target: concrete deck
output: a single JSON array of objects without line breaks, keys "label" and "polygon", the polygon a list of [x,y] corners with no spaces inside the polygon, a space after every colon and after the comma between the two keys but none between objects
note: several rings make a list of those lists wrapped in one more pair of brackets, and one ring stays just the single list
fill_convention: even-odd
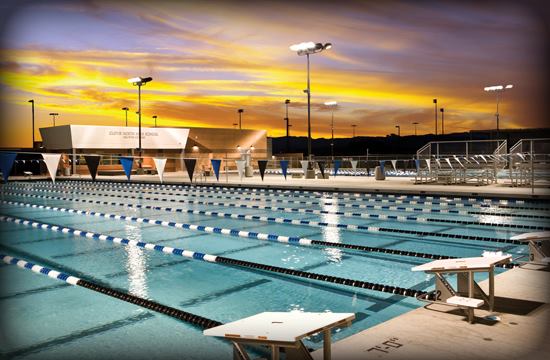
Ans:
[{"label": "concrete deck", "polygon": [[[414,310],[333,344],[332,349],[333,359],[388,359],[458,359],[462,360],[471,359],[501,360],[506,359],[548,359],[550,352],[549,332],[550,328],[550,270],[527,270],[534,267],[527,265],[525,269],[515,268],[495,277],[495,310],[492,314],[485,310],[475,310],[475,323],[470,324],[462,312],[455,308],[438,305],[431,305]],[[322,359],[322,348],[312,354],[315,359]],[[488,281],[481,283],[482,288],[487,292]],[[498,320],[490,320],[489,316],[496,316]]]},{"label": "concrete deck", "polygon": [[[213,176],[203,178],[195,176],[194,183],[198,184],[211,185],[253,187],[263,187],[331,191],[374,192],[386,192],[407,194],[426,195],[430,194],[452,196],[480,196],[510,198],[539,198],[550,199],[550,187],[544,187],[538,186],[533,189],[529,187],[511,187],[508,180],[500,179],[498,184],[480,186],[470,185],[458,185],[414,184],[414,177],[388,177],[382,181],[375,180],[373,176],[339,176],[328,179],[313,179],[293,178],[288,176],[286,180],[280,175],[266,175],[263,182],[257,173],[252,177],[245,177],[241,178],[235,174],[229,174],[221,173],[219,181]],[[164,178],[164,183],[189,183],[189,178],[186,172],[165,173]],[[156,175],[132,175],[131,182],[149,182],[158,183],[160,178]],[[125,175],[110,176],[98,175],[96,179],[101,180],[127,181]],[[73,175],[69,177],[59,176],[58,179],[91,179],[90,175]],[[10,180],[27,180],[29,177],[10,177]],[[33,176],[32,179],[46,178]]]}]

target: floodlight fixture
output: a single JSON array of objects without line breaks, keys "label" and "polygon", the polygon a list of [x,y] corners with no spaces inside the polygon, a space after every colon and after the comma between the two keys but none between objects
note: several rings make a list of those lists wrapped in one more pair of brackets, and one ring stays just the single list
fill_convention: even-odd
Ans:
[{"label": "floodlight fixture", "polygon": [[[310,41],[291,45],[290,50],[294,51],[300,56],[306,55],[307,59],[307,88],[303,93],[307,93],[308,101],[308,159],[310,160],[308,164],[308,170],[313,170],[310,167],[312,163],[311,158],[311,100],[310,77],[310,64],[309,55],[321,52],[328,49],[332,48],[332,43],[326,43],[325,44],[319,43],[315,43]],[[311,171],[310,174],[305,175],[313,175]]]},{"label": "floodlight fixture", "polygon": [[[138,140],[139,138],[138,147],[139,154],[141,157],[141,101],[141,86],[143,86],[148,82],[152,81],[152,77],[136,77],[128,79],[128,82],[133,84],[133,85],[138,87]],[[140,163],[139,162],[141,168],[141,161]]]},{"label": "floodlight fixture", "polygon": [[511,84],[507,84],[509,85],[497,85],[484,87],[484,91],[489,92],[496,92],[496,111],[495,115],[496,119],[496,123],[497,139],[499,136],[499,106],[500,98],[499,94],[504,91],[508,89],[512,89],[513,85]]}]

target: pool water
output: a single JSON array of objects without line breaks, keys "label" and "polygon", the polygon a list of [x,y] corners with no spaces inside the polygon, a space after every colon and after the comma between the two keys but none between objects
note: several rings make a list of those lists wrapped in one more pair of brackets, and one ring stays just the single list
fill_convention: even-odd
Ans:
[{"label": "pool water", "polygon": [[[529,201],[500,201],[494,199],[430,198],[397,195],[300,192],[266,189],[249,189],[68,181],[55,183],[38,181],[5,183],[1,188],[0,215],[234,259],[325,275],[422,291],[433,289],[433,278],[423,273],[409,271],[411,267],[430,261],[423,258],[353,250],[329,245],[309,246],[179,228],[168,223],[181,223],[286,237],[418,252],[459,257],[479,256],[483,251],[502,251],[518,257],[527,254],[527,246],[498,242],[524,232],[545,228],[550,212],[549,203]],[[339,329],[333,333],[333,341],[339,340],[421,306],[415,298],[267,271],[208,262],[16,223],[4,219],[0,224],[0,253],[22,259],[169,306],[224,323],[266,311],[352,312],[357,316],[351,327]],[[0,270],[2,313],[0,339],[2,356],[6,358],[74,358],[77,351],[80,358],[183,358],[188,359],[231,358],[231,345],[224,340],[206,337],[198,327],[93,291],[2,263]],[[106,218],[85,212],[90,211],[161,221],[155,224],[122,218]],[[312,336],[304,342],[313,350],[322,346],[322,337]],[[78,214],[65,209],[83,210]]]}]

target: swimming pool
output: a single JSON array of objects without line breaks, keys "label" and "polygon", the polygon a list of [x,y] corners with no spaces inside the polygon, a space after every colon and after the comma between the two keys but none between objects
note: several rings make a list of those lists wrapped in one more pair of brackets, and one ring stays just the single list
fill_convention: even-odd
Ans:
[{"label": "swimming pool", "polygon": [[[528,231],[546,230],[550,209],[546,202],[530,201],[386,194],[327,193],[289,190],[77,181],[12,182],[2,185],[0,208],[0,253],[32,262],[117,290],[223,323],[232,321],[264,311],[354,312],[357,318],[353,325],[333,334],[334,340],[339,340],[422,305],[413,296],[433,288],[433,280],[424,274],[409,271],[411,267],[444,256],[478,256],[484,251],[503,251],[518,256],[527,254],[527,248],[508,240],[511,236]],[[204,337],[200,328],[102,294],[2,263],[0,270],[2,285],[0,296],[3,308],[2,352],[6,358],[73,358],[76,350],[82,358],[146,357],[229,358],[232,348],[225,341]],[[312,349],[320,347],[322,338],[313,335],[305,344]]]}]

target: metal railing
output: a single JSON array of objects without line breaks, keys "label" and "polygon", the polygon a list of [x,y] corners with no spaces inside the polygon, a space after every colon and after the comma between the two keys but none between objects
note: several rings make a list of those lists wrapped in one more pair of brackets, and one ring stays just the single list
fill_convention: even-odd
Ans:
[{"label": "metal railing", "polygon": [[542,138],[538,139],[521,139],[509,149],[509,175],[512,186],[531,186],[532,194],[536,183],[548,183],[550,180],[550,138]]}]

